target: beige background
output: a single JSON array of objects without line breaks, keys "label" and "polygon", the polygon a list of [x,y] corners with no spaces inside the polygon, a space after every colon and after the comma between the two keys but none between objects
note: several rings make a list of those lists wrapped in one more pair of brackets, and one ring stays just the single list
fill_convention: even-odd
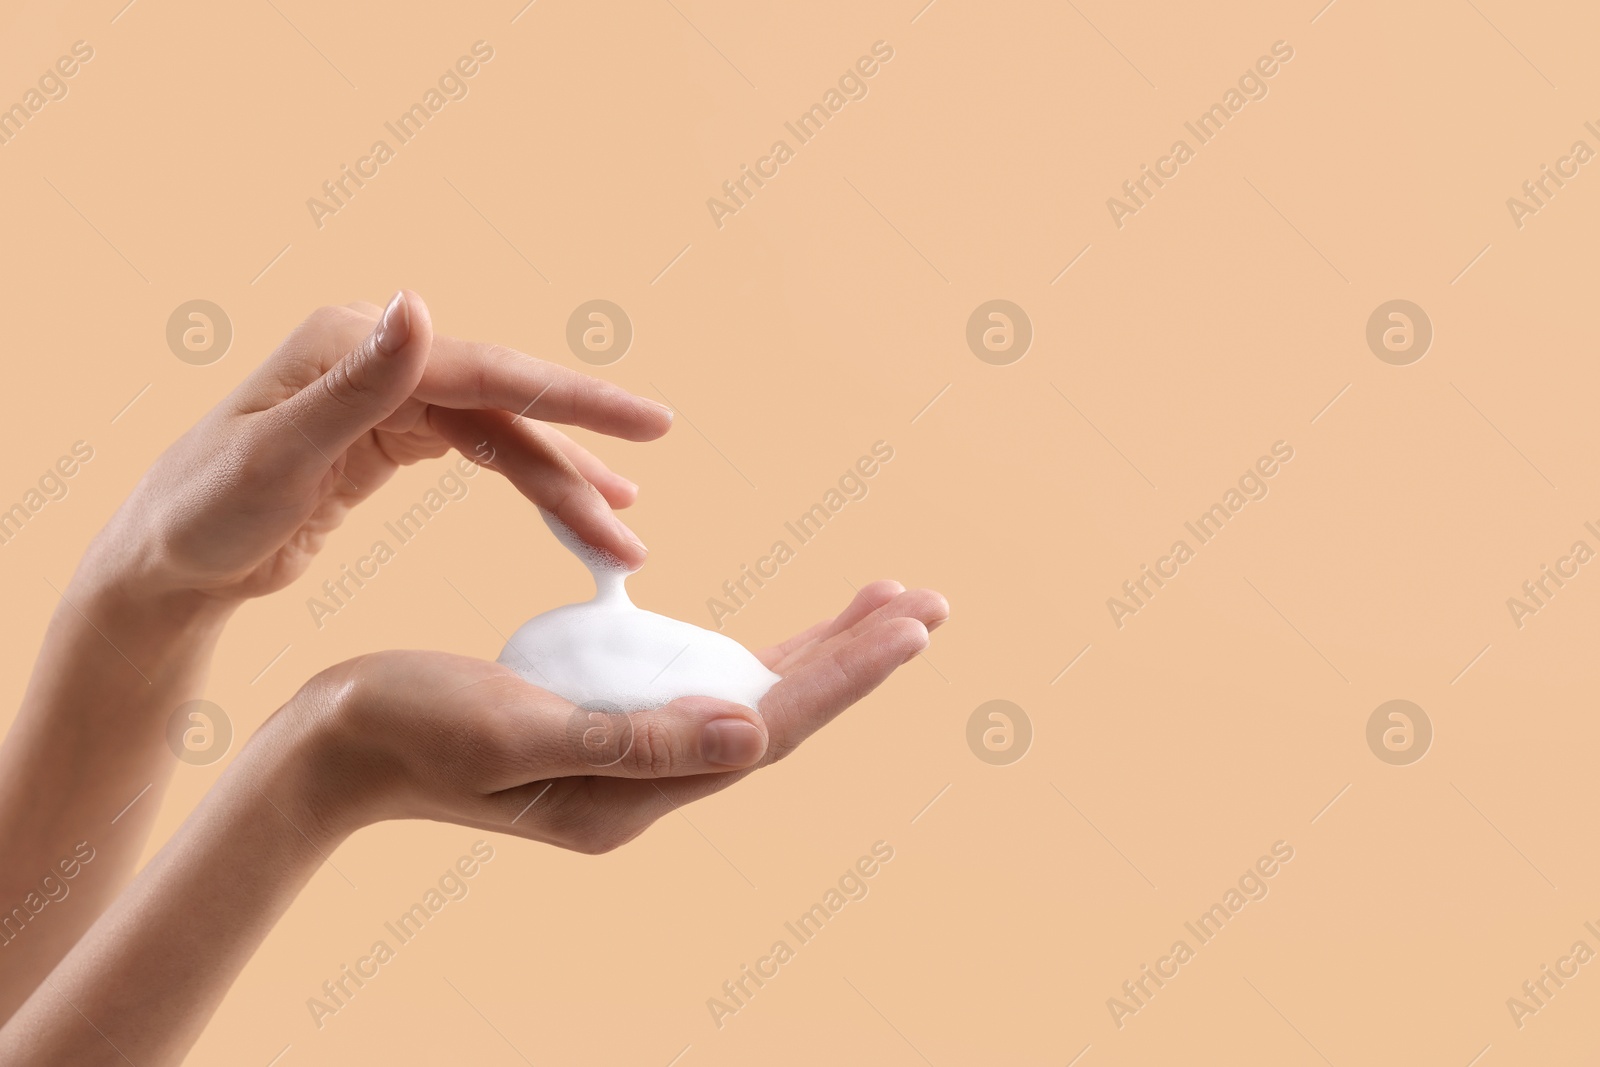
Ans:
[{"label": "beige background", "polygon": [[[897,458],[726,627],[749,645],[789,635],[880,575],[943,590],[955,613],[928,653],[789,761],[598,860],[504,838],[472,887],[319,1031],[305,1003],[482,835],[446,825],[391,823],[357,834],[316,877],[243,975],[192,1055],[192,1063],[870,1063],[1562,1064],[1595,1053],[1600,971],[1589,965],[1519,1030],[1505,1002],[1600,921],[1593,771],[1600,581],[1587,567],[1519,630],[1505,603],[1596,521],[1592,278],[1600,180],[1585,169],[1519,231],[1505,203],[1600,117],[1590,45],[1600,20],[1586,5],[1473,0],[1195,5],[901,3],[748,5],[719,0],[476,2],[412,11],[259,0],[236,5],[98,2],[0,7],[0,99],[9,105],[79,39],[96,55],[0,154],[7,379],[0,494],[7,506],[79,438],[97,455],[0,555],[6,593],[5,705],[15,706],[47,615],[83,547],[153,458],[318,305],[418,289],[441,327],[582,368],[563,340],[571,309],[599,296],[625,307],[638,334],[626,358],[595,373],[676,404],[684,417],[659,444],[593,446],[646,488],[630,520],[654,550],[632,587],[642,604],[703,624],[706,601],[881,438]],[[209,691],[243,737],[321,667],[368,650],[409,645],[495,656],[502,631],[584,593],[585,579],[509,487],[482,476],[319,632],[304,601],[439,477],[442,460],[398,476],[335,537],[305,582],[241,611],[219,651]],[[879,839],[896,850],[871,887],[719,1031],[705,1005]],[[1104,604],[1279,439],[1296,458],[1122,630]],[[880,39],[896,52],[853,101],[720,231],[704,203]],[[304,204],[480,39],[495,58],[320,231]],[[1105,204],[1280,39],[1295,58],[1121,230]],[[1280,839],[1295,859],[1120,1030],[1106,1004]],[[220,363],[191,367],[166,348],[167,315],[196,297],[225,307],[236,337]],[[967,316],[992,297],[1024,307],[1036,338],[1019,363],[988,366],[966,348]],[[1366,347],[1367,316],[1397,297],[1425,308],[1436,336],[1421,362],[1391,367]],[[1421,762],[1389,766],[1366,745],[1372,709],[1397,697],[1422,706],[1436,734]],[[1026,759],[992,767],[967,748],[967,718],[991,698],[1018,703],[1035,731]],[[227,761],[177,771],[152,850],[199,799]]]}]

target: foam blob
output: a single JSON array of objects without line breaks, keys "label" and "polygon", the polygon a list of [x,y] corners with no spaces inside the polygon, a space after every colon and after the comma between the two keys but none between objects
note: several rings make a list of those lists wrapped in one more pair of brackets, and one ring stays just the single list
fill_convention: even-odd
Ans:
[{"label": "foam blob", "polygon": [[580,540],[571,528],[541,508],[542,517],[555,535],[592,572],[597,595],[587,602],[559,607],[534,618],[515,631],[497,660],[525,680],[577,704],[596,704],[624,711],[651,710],[684,696],[709,696],[757,708],[761,698],[779,678],[738,642],[712,631],[639,608],[631,602],[624,585],[629,572],[619,559]]}]

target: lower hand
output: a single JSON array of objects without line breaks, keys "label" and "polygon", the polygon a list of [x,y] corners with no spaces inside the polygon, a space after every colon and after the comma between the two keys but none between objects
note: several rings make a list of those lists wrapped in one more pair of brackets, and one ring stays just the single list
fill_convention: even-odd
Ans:
[{"label": "lower hand", "polygon": [[294,803],[333,843],[362,825],[391,818],[427,818],[520,835],[586,853],[606,852],[628,842],[673,808],[726,788],[748,772],[782,758],[927,646],[928,632],[947,619],[948,605],[939,594],[884,581],[866,586],[841,614],[757,655],[781,678],[760,702],[760,711],[705,697],[687,697],[655,710],[630,715],[591,713],[524,681],[506,667],[465,657],[431,652],[384,652],[358,658],[327,671],[309,684],[251,742],[287,772],[267,779],[297,783],[300,798],[274,797],[275,804]]},{"label": "lower hand", "polygon": [[[574,705],[525,683],[504,667],[462,657],[420,652],[386,652],[353,660],[314,679],[258,732],[182,826],[0,1033],[0,1061],[22,1064],[175,1064],[181,1061],[251,955],[340,839],[366,823],[389,818],[430,818],[524,836],[586,853],[605,852],[636,837],[662,814],[729,785],[751,770],[781,758],[923,649],[948,610],[940,595],[879,581],[863,589],[843,613],[760,655],[781,678],[761,701],[760,711],[695,696],[649,712],[594,724]],[[600,745],[585,744],[584,733],[598,728]]]}]

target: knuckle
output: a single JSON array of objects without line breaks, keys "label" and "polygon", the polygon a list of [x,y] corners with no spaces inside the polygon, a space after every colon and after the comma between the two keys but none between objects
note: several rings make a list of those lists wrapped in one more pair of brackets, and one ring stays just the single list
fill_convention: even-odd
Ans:
[{"label": "knuckle", "polygon": [[643,775],[651,777],[670,777],[684,761],[684,755],[680,750],[681,744],[667,725],[650,716],[644,716],[634,729],[634,741],[630,756],[634,769]]},{"label": "knuckle", "polygon": [[527,358],[519,352],[507,346],[495,343],[487,345],[484,349],[484,363],[497,367],[506,367],[514,363],[525,362]]},{"label": "knuckle", "polygon": [[598,523],[603,530],[611,510],[603,495],[566,457],[559,454],[551,445],[543,460],[556,476],[547,491],[548,500],[540,502],[566,524],[576,530],[592,530]]},{"label": "knuckle", "polygon": [[303,321],[302,326],[307,328],[314,329],[326,327],[330,322],[337,309],[331,305],[323,305],[312,310]]},{"label": "knuckle", "polygon": [[358,317],[358,313],[349,308],[335,305],[324,305],[313,310],[307,317],[303,325],[314,330],[323,331],[336,328],[346,324],[353,318]]},{"label": "knuckle", "polygon": [[352,407],[359,404],[365,391],[364,384],[367,377],[367,368],[373,358],[369,344],[363,343],[351,353],[338,361],[318,379],[320,386],[327,397],[341,406]]},{"label": "knuckle", "polygon": [[552,490],[553,499],[553,511],[570,526],[581,527],[585,517],[597,507],[603,505],[603,500],[596,489],[573,468],[559,469],[559,477]]},{"label": "knuckle", "polygon": [[319,306],[312,314],[312,318],[320,323],[338,325],[347,325],[360,320],[365,320],[366,316],[354,304],[348,305],[330,305]]},{"label": "knuckle", "polygon": [[499,386],[509,372],[514,372],[518,364],[525,363],[527,358],[515,350],[501,344],[491,344],[480,349],[480,357],[470,361],[472,368],[472,384],[477,395],[488,396],[500,391]]},{"label": "knuckle", "polygon": [[217,487],[236,488],[253,498],[274,488],[283,479],[287,451],[281,444],[287,434],[293,434],[280,415],[270,412],[249,416],[232,425],[217,444],[211,469]]}]

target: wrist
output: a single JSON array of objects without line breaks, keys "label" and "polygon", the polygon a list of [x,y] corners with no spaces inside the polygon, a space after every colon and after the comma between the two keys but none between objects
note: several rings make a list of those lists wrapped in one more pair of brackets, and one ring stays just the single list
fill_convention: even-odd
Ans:
[{"label": "wrist", "polygon": [[383,818],[370,788],[374,778],[360,747],[354,743],[349,728],[355,686],[346,665],[337,666],[312,678],[260,728],[239,756],[260,792],[321,851],[330,851],[354,831]]},{"label": "wrist", "polygon": [[63,594],[73,614],[79,613],[148,675],[151,669],[167,671],[175,664],[199,655],[206,658],[236,605],[197,591],[163,588],[108,560],[103,553],[90,551]]},{"label": "wrist", "polygon": [[142,492],[137,491],[117,511],[89,545],[75,579],[86,578],[96,586],[114,591],[126,597],[143,600],[155,599],[183,603],[192,601],[199,608],[210,602],[213,608],[224,607],[225,599],[207,593],[182,576],[183,569],[168,538],[160,532],[165,525],[161,516],[141,502]]}]

